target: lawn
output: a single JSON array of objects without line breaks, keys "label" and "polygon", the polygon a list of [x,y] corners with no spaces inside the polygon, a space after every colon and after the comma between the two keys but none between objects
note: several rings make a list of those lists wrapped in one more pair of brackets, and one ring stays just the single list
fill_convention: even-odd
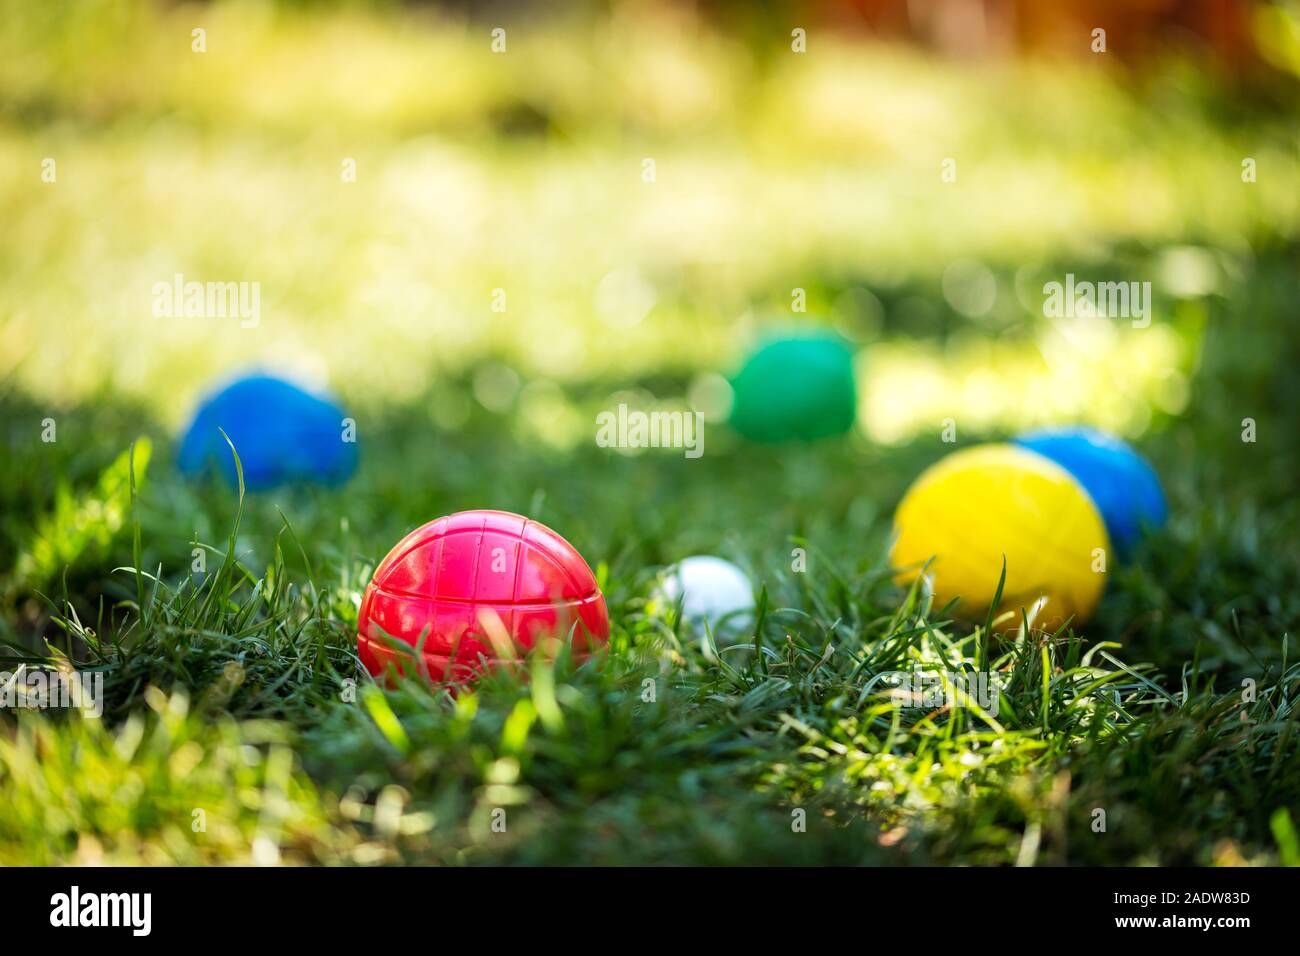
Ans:
[{"label": "lawn", "polygon": [[[26,664],[103,674],[103,716],[10,707],[0,718],[0,863],[711,863],[1300,865],[1300,665],[1294,639],[1300,616],[1300,345],[1294,308],[1300,263],[1300,131],[1293,86],[1249,92],[1177,58],[1136,75],[1087,63],[956,64],[854,38],[819,37],[806,57],[790,54],[783,26],[766,42],[658,8],[511,22],[507,54],[490,52],[490,25],[421,9],[77,4],[0,3],[0,267],[0,671]],[[950,417],[962,447],[1048,421],[1087,421],[1127,436],[1160,472],[1172,517],[1111,573],[1098,615],[1062,633],[997,634],[896,583],[888,558],[893,507],[914,477],[953,447],[940,439]],[[417,680],[375,685],[356,660],[357,608],[374,567],[405,532],[467,507],[519,511],[560,531],[590,562],[610,606],[609,649],[586,661],[536,659],[456,692]],[[598,448],[595,415],[622,402],[702,407],[761,330],[812,325],[836,328],[858,351],[859,417],[852,434],[811,443],[752,445],[711,414],[703,457]],[[357,422],[360,469],[347,485],[248,493],[178,473],[178,430],[213,379],[252,363],[331,384]],[[665,568],[696,552],[737,561],[759,586],[760,620],[747,640],[717,653],[657,592]],[[899,707],[875,678],[911,667],[987,667],[1004,678],[998,713]],[[1045,319],[1041,287],[1068,274],[1153,283],[1153,323]],[[262,283],[260,322],[155,318],[149,290],[176,275]],[[191,52],[193,28],[207,29],[207,53]],[[1242,182],[1242,157],[1257,160],[1258,180]]]}]

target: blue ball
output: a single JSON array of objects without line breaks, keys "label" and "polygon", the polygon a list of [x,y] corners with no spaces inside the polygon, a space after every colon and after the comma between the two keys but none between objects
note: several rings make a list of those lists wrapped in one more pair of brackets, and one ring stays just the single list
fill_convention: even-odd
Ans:
[{"label": "blue ball", "polygon": [[1039,454],[1066,468],[1086,490],[1101,514],[1109,536],[1121,553],[1130,552],[1141,536],[1143,529],[1161,526],[1167,518],[1167,508],[1157,473],[1132,447],[1117,438],[1095,430],[1081,427],[1064,427],[1034,431],[1018,437],[1014,443]]},{"label": "blue ball", "polygon": [[355,442],[344,441],[344,410],[330,399],[310,393],[288,382],[266,375],[248,375],[212,392],[201,404],[183,438],[177,461],[182,473],[195,478],[214,468],[233,486],[238,486],[234,458],[218,429],[224,429],[239,454],[247,489],[262,490],[294,482],[342,483],[355,471],[357,455]]}]

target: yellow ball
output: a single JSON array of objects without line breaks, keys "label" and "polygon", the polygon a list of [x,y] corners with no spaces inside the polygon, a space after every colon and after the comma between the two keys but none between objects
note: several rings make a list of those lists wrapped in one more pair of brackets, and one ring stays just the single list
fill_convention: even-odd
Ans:
[{"label": "yellow ball", "polygon": [[[994,598],[1004,555],[1007,573],[999,612],[1014,611],[1014,619],[1002,622],[1002,629],[1018,626],[1022,607],[1036,626],[1053,630],[1072,615],[1076,624],[1091,615],[1103,590],[1110,547],[1102,517],[1081,485],[1063,467],[1038,454],[1013,445],[993,444],[956,451],[926,470],[906,492],[896,511],[892,561],[904,581],[913,580],[930,557],[935,609],[958,597],[961,613],[982,618]],[[1039,598],[1046,599],[1036,616],[1032,613]]]}]

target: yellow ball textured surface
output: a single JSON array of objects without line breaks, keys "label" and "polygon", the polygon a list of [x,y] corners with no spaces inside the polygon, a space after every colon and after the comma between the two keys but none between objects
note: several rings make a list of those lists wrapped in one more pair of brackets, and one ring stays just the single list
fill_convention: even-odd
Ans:
[{"label": "yellow ball textured surface", "polygon": [[963,614],[984,615],[994,598],[1004,555],[1007,575],[999,611],[1015,611],[1015,620],[1002,623],[1004,628],[1017,626],[1021,607],[1030,612],[1040,596],[1048,600],[1034,620],[1035,626],[1054,629],[1072,615],[1077,624],[1091,615],[1105,586],[1105,572],[1097,570],[1096,549],[1102,549],[1108,563],[1110,547],[1102,517],[1081,485],[1062,467],[1040,455],[1015,446],[998,444],[977,446],[952,453],[922,473],[905,494],[895,514],[895,543],[890,557],[905,581],[916,578],[927,559],[936,558],[930,567],[936,608],[957,597]]}]

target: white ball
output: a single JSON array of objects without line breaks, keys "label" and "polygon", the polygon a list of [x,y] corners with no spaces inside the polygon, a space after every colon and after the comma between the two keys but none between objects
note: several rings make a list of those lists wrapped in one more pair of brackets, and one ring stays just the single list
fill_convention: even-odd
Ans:
[{"label": "white ball", "polygon": [[714,556],[698,555],[684,559],[671,568],[663,583],[663,595],[670,604],[674,604],[681,598],[684,622],[703,628],[705,622],[716,637],[734,637],[752,627],[755,604],[752,584],[743,571],[733,563]]}]

